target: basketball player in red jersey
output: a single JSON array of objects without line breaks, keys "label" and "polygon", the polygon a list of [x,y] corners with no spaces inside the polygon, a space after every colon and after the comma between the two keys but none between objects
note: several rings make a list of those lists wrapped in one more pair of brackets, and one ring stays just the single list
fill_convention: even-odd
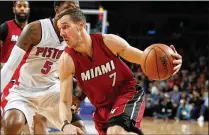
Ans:
[{"label": "basketball player in red jersey", "polygon": [[[24,0],[22,1],[14,1],[13,4],[13,10],[15,18],[16,19],[7,21],[0,26],[0,35],[1,53],[0,61],[1,63],[1,68],[5,62],[6,63],[11,53],[11,51],[16,43],[17,40],[23,28],[27,25],[30,11],[29,4],[29,2]],[[8,89],[7,87],[4,91],[4,96],[8,95]],[[1,105],[4,106],[6,102],[2,102]],[[12,80],[15,80],[15,77],[13,77]],[[12,83],[12,81],[10,85],[14,84]]]},{"label": "basketball player in red jersey", "polygon": [[[68,9],[60,13],[57,17],[57,22],[60,33],[69,46],[66,48],[59,61],[59,65],[58,69],[61,82],[60,103],[60,114],[61,120],[65,123],[62,128],[63,131],[68,134],[77,134],[70,123],[71,119],[71,115],[69,115],[72,99],[67,98],[72,95],[72,78],[75,76],[79,85],[95,107],[97,107],[93,115],[93,119],[95,122],[95,127],[100,135],[113,135],[143,134],[140,130],[140,125],[144,111],[145,105],[145,98],[144,93],[141,87],[137,85],[133,75],[129,68],[120,60],[118,56],[122,57],[130,62],[138,64],[143,63],[140,59],[143,51],[130,46],[124,39],[112,34],[93,34],[89,35],[85,29],[86,23],[85,17],[81,10],[77,9],[72,10]],[[172,62],[177,65],[174,68],[174,75],[180,68],[182,63],[182,59],[180,55],[174,52],[173,56],[176,60]],[[170,47],[176,52],[174,46]]]},{"label": "basketball player in red jersey", "polygon": [[1,66],[7,61],[10,55],[11,51],[13,48],[23,28],[27,25],[30,12],[29,2],[24,0],[20,1],[14,1],[13,4],[13,11],[15,18],[14,20],[10,20],[5,22],[6,23],[1,24],[0,29],[0,40],[2,49],[1,60]]},{"label": "basketball player in red jersey", "polygon": [[[17,70],[17,67],[20,66],[18,82],[15,83],[15,86],[10,89],[10,93],[7,97],[8,101],[7,105],[5,107],[5,112],[3,120],[3,127],[5,134],[20,134],[22,130],[24,125],[28,123],[31,134],[48,134],[46,128],[38,127],[37,123],[37,119],[40,120],[39,116],[35,117],[37,113],[45,117],[55,126],[60,129],[62,124],[57,116],[58,115],[59,99],[59,80],[56,75],[57,67],[57,63],[60,56],[65,48],[66,44],[59,36],[59,31],[56,24],[53,19],[47,19],[42,19],[31,23],[25,26],[15,46],[14,47],[8,60],[3,67],[1,71],[1,91],[2,91],[11,79],[14,74]],[[54,6],[56,14],[64,9],[73,8],[79,8],[79,4],[77,0],[69,0],[67,1],[55,1]],[[71,123],[78,127],[75,127],[80,134],[83,134],[83,130],[85,132],[84,126],[81,120],[75,112],[72,117],[75,119]]]},{"label": "basketball player in red jersey", "polygon": [[[30,12],[29,2],[24,0],[20,1],[14,1],[13,4],[13,11],[15,18],[12,20],[7,21],[0,26],[0,41],[1,53],[0,60],[1,64],[1,68],[3,67],[4,63],[6,63],[10,55],[11,51],[16,43],[17,40],[23,28],[27,25]],[[7,101],[5,98],[8,94],[9,93],[9,89],[13,86],[14,81],[17,81],[14,74],[11,82],[10,82],[4,90],[3,96],[1,100],[1,108],[3,111],[5,106],[7,102]],[[2,120],[2,115],[1,118]]]}]

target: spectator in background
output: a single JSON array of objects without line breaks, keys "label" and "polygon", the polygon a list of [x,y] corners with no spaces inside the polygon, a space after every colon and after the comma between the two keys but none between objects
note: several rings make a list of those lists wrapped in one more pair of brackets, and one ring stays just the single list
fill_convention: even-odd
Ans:
[{"label": "spectator in background", "polygon": [[159,84],[159,90],[162,92],[166,92],[166,81],[164,80],[162,81],[160,81]]},{"label": "spectator in background", "polygon": [[193,90],[192,99],[191,98],[190,103],[192,106],[191,115],[191,119],[196,120],[199,116],[200,111],[201,107],[201,106],[203,103],[203,102],[200,98],[200,94],[198,90],[196,89]]},{"label": "spectator in background", "polygon": [[173,108],[172,113],[172,117],[175,117],[176,112],[179,104],[180,102],[181,96],[181,92],[179,92],[179,86],[176,84],[174,84],[173,89],[174,90],[170,92],[170,97],[172,104]]},{"label": "spectator in background", "polygon": [[159,103],[160,101],[159,105],[156,105],[154,112],[154,117],[157,119],[161,119],[168,120],[168,119],[172,114],[172,105],[169,99],[169,95],[168,94],[164,94],[164,97],[160,99]]},{"label": "spectator in background", "polygon": [[172,103],[175,104],[176,107],[179,103],[181,96],[181,92],[179,92],[179,86],[175,84],[173,87],[173,91],[170,92],[170,98]]},{"label": "spectator in background", "polygon": [[201,107],[200,112],[200,116],[197,120],[199,121],[197,122],[204,122],[206,116],[207,117],[208,117],[206,113],[207,112],[209,111],[208,108],[208,89],[209,91],[208,87],[209,87],[207,83],[205,83],[205,90],[203,94],[204,103]]},{"label": "spectator in background", "polygon": [[199,62],[200,68],[204,69],[204,68],[206,64],[206,57],[202,55],[202,56],[199,57]]},{"label": "spectator in background", "polygon": [[196,81],[197,75],[198,74],[194,71],[188,76],[189,82],[193,82]]},{"label": "spectator in background", "polygon": [[174,85],[175,81],[173,75],[171,78],[167,80],[166,91],[167,92],[173,91],[172,90],[172,89]]},{"label": "spectator in background", "polygon": [[152,116],[153,114],[153,112],[156,106],[159,105],[160,94],[157,82],[151,82],[150,81],[149,86],[146,98],[146,108],[145,110],[146,116]]},{"label": "spectator in background", "polygon": [[207,97],[204,102],[204,103],[201,107],[200,113],[200,117],[198,118],[198,122],[204,122],[204,116],[206,112],[208,109],[208,97]]},{"label": "spectator in background", "polygon": [[188,70],[182,70],[181,74],[182,72],[182,81],[180,85],[180,86],[182,90],[183,91],[187,91],[188,86],[189,82],[188,75]]},{"label": "spectator in background", "polygon": [[197,82],[196,87],[200,89],[200,94],[203,95],[206,89],[206,85],[205,84],[206,80],[206,76],[205,73],[201,73],[197,79]]},{"label": "spectator in background", "polygon": [[189,99],[186,92],[183,92],[181,96],[180,104],[177,110],[176,116],[176,120],[189,120],[191,116],[191,109],[192,109],[190,104],[189,106]]},{"label": "spectator in background", "polygon": [[150,94],[151,92],[150,96],[152,100],[152,105],[153,107],[159,104],[160,96],[160,92],[158,86],[158,84],[155,80],[154,82],[150,82],[149,86]]},{"label": "spectator in background", "polygon": [[151,84],[151,95],[153,96],[154,100],[157,100],[157,98],[159,94],[159,90],[157,82],[156,81],[152,83]]}]

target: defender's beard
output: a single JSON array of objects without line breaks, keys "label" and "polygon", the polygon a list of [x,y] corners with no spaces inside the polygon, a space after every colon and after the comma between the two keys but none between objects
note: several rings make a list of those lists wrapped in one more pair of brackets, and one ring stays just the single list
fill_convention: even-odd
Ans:
[{"label": "defender's beard", "polygon": [[29,12],[24,15],[26,16],[20,16],[20,13],[15,13],[16,18],[18,21],[18,22],[22,23],[27,21],[29,17]]}]

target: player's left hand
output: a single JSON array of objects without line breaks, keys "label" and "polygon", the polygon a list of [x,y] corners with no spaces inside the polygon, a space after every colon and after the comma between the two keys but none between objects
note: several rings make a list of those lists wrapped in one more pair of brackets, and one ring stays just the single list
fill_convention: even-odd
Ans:
[{"label": "player's left hand", "polygon": [[79,128],[71,124],[69,124],[65,126],[63,130],[64,134],[67,135],[84,135],[84,132]]},{"label": "player's left hand", "polygon": [[174,46],[172,44],[170,47],[175,53],[172,54],[172,56],[173,56],[175,60],[174,59],[173,63],[175,66],[173,69],[173,75],[175,75],[180,69],[182,65],[182,56],[178,54]]}]

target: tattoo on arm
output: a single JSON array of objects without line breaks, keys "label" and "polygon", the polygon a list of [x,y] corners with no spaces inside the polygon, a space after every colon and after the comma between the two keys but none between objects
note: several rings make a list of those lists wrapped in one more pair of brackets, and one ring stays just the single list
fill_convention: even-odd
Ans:
[{"label": "tattoo on arm", "polygon": [[26,51],[33,45],[33,46],[38,44],[40,42],[41,38],[41,29],[40,22],[36,21],[37,22],[33,22],[29,24],[26,26],[25,27],[22,32],[17,42],[17,45],[21,48]]}]

